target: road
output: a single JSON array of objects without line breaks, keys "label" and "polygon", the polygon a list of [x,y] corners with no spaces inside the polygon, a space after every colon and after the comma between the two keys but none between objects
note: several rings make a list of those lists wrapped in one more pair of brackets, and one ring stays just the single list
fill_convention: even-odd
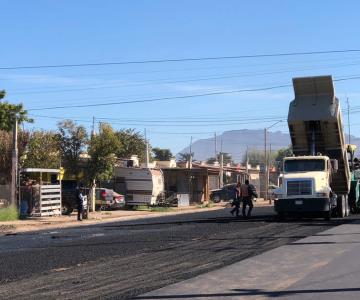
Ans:
[{"label": "road", "polygon": [[93,226],[29,233],[0,237],[0,298],[24,299],[49,299],[53,298],[62,299],[89,298],[127,299],[144,293],[233,263],[330,228],[347,221],[335,220],[328,222],[320,220],[294,220],[286,222],[278,222],[274,220],[274,215],[271,207],[257,207],[251,220],[236,219],[230,216],[228,209],[146,219],[135,221],[116,222]]}]

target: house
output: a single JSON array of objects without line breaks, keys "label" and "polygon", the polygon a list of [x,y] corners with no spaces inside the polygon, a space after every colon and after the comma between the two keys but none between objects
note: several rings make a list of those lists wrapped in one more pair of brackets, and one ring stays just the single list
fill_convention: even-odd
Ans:
[{"label": "house", "polygon": [[[212,166],[200,163],[192,163],[192,167],[190,169],[188,163],[184,162],[179,162],[177,168],[162,168],[164,176],[165,190],[176,193],[188,195],[190,204],[200,203],[209,201],[211,190],[218,189],[220,186],[220,175],[221,171],[219,166]],[[244,182],[246,178],[249,178],[244,167],[233,167],[227,166],[223,168],[224,177],[226,178],[225,183]]]}]

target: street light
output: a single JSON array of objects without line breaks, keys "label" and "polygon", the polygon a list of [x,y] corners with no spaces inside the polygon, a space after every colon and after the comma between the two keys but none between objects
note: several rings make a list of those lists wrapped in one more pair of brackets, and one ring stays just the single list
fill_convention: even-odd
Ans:
[{"label": "street light", "polygon": [[[268,193],[269,175],[269,169],[268,162],[269,164],[267,153],[267,133],[268,129],[269,129],[281,122],[283,121],[281,120],[279,120],[264,129],[264,157],[265,163],[264,161],[265,169],[265,200],[267,200],[268,198]],[[271,203],[271,199],[269,199],[269,203],[270,205]]]}]

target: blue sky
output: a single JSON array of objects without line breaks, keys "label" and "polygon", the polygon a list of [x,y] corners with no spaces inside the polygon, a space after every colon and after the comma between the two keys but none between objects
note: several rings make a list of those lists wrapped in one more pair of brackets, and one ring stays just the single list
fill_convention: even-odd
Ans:
[{"label": "blue sky", "polygon": [[[249,55],[256,54],[351,49],[360,49],[358,13],[360,9],[359,1],[136,1],[31,1],[1,0],[0,32],[3,42],[1,46],[0,67],[108,62],[117,61],[152,60],[172,58]],[[51,106],[99,103],[190,95],[219,91],[260,88],[291,83],[291,77],[330,74],[337,78],[341,78],[359,74],[360,52],[349,53],[303,56],[153,64],[123,65],[56,69],[0,70],[0,89],[7,89],[9,102],[23,102],[37,121],[27,128],[54,129],[61,118],[73,118],[90,129],[93,115],[99,121],[108,121],[116,128],[135,128],[142,132],[145,127],[152,145],[171,149],[175,153],[188,145],[191,135],[196,139],[209,137],[227,130],[265,128],[278,120],[286,118],[289,101],[293,98],[292,87],[264,91],[190,98],[165,101],[98,107],[36,111],[31,109]],[[347,94],[351,107],[360,106],[360,80],[336,82],[336,90],[344,108]],[[360,136],[360,122],[356,121],[358,113],[354,110],[351,116],[353,134]],[[286,122],[281,122],[271,130],[287,131]]]}]

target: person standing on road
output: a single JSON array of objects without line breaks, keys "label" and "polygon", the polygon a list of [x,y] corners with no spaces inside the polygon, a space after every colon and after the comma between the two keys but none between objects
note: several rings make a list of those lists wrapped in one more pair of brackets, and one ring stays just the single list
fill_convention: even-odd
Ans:
[{"label": "person standing on road", "polygon": [[237,183],[236,190],[235,188],[235,193],[232,205],[233,206],[235,207],[230,212],[233,216],[235,212],[236,213],[236,217],[239,217],[240,205],[241,200],[240,193],[240,187],[241,187],[240,183]]},{"label": "person standing on road", "polygon": [[78,221],[82,221],[82,217],[84,208],[84,191],[82,187],[78,188],[77,189],[77,211],[78,209],[77,219]]},{"label": "person standing on road", "polygon": [[[254,197],[257,197],[256,190],[255,192],[255,187],[249,183],[249,180],[245,180],[245,184],[241,185],[241,189],[240,190],[241,194],[240,195],[243,203],[242,208],[242,215],[244,218],[248,218],[251,217],[251,213],[253,208],[253,201],[252,201]],[[246,213],[246,207],[249,206],[249,208],[247,214]]]}]

